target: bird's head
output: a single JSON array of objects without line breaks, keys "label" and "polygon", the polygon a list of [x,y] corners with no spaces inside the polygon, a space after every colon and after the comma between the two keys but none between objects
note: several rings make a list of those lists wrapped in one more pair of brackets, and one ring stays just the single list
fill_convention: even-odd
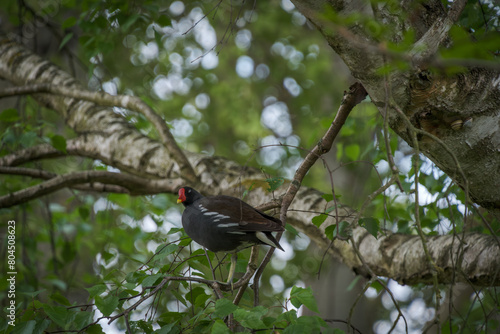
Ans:
[{"label": "bird's head", "polygon": [[185,206],[192,204],[194,202],[199,199],[203,197],[202,195],[192,188],[190,187],[183,187],[179,189],[178,194],[179,196],[177,200],[177,203],[181,203]]}]

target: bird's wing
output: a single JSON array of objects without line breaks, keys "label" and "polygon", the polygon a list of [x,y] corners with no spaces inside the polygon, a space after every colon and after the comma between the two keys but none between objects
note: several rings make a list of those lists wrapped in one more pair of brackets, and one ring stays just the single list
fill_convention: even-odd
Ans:
[{"label": "bird's wing", "polygon": [[202,213],[207,216],[211,216],[213,221],[217,220],[218,223],[238,223],[238,225],[231,226],[233,231],[236,230],[244,232],[256,231],[271,232],[284,230],[282,222],[278,219],[257,210],[246,203],[234,197],[220,195],[222,196],[217,196],[204,198],[197,202]]}]

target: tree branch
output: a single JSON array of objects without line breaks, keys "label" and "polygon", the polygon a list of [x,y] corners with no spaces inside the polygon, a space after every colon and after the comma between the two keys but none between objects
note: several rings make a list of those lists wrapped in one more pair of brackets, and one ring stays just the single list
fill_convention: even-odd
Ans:
[{"label": "tree branch", "polygon": [[89,101],[102,106],[113,107],[121,107],[143,114],[155,127],[160,137],[161,141],[168,149],[172,154],[179,165],[183,175],[186,179],[192,182],[197,179],[192,167],[187,159],[176,143],[175,140],[165,122],[152,108],[139,98],[135,96],[125,95],[111,95],[105,92],[93,92],[85,90],[53,85],[48,83],[38,83],[15,87],[10,87],[0,91],[0,98],[18,95],[46,93],[54,94],[81,100]]},{"label": "tree branch", "polygon": [[[66,144],[66,154],[58,150],[48,144],[43,144],[20,150],[2,157],[0,157],[0,166],[17,166],[22,164],[39,160],[65,157],[70,156],[79,156],[99,160],[108,165],[116,167],[125,172],[143,177],[154,178],[177,178],[172,172],[173,167],[167,168],[170,166],[170,162],[168,153],[161,144],[147,138],[136,139],[133,132],[130,132],[128,138],[121,137],[117,134],[95,133],[83,134],[76,138],[68,140]],[[123,150],[118,152],[112,149],[113,146],[123,145],[125,143],[131,150]],[[141,147],[134,147],[137,145]]]},{"label": "tree branch", "polygon": [[319,158],[320,156],[325,154],[330,151],[332,144],[353,108],[367,97],[367,93],[360,83],[355,83],[350,87],[348,92],[344,96],[338,111],[331,125],[323,137],[319,141],[317,145],[313,149],[305,158],[295,173],[293,179],[290,183],[286,192],[283,198],[282,204],[280,212],[280,217],[283,223],[285,223],[287,211],[301,185],[302,181],[306,174]]},{"label": "tree branch", "polygon": [[437,51],[442,42],[447,38],[449,30],[457,20],[467,4],[467,0],[456,0],[452,3],[447,16],[438,18],[422,37],[415,43],[410,53],[412,56],[414,63],[419,64],[425,63],[436,54]]},{"label": "tree branch", "polygon": [[[360,83],[355,83],[349,87],[349,91],[345,93],[343,99],[335,117],[331,125],[323,137],[319,141],[317,145],[310,151],[296,171],[293,179],[289,184],[288,188],[283,197],[280,212],[280,218],[283,224],[286,224],[287,212],[301,185],[303,179],[309,170],[321,156],[330,151],[332,144],[346,120],[352,109],[363,100],[367,97],[367,92]],[[262,274],[264,269],[268,264],[275,249],[271,247],[264,258],[255,275],[255,292],[256,298],[254,304],[258,305],[258,282]],[[283,232],[279,232],[275,238],[279,241]]]},{"label": "tree branch", "polygon": [[[15,167],[4,167],[0,166],[0,174],[5,174],[25,176],[47,180],[54,178],[58,176],[58,174],[49,172],[42,170],[29,168]],[[130,194],[130,191],[124,187],[119,186],[115,185],[104,184],[99,182],[94,183],[74,185],[69,187],[73,189],[84,191],[108,192],[111,193],[125,193]]]},{"label": "tree branch", "polygon": [[[60,93],[64,95],[36,94],[35,97],[38,101],[61,114],[65,120],[67,125],[80,134],[103,132],[118,142],[124,137],[134,141],[152,141],[151,139],[136,132],[134,137],[127,136],[132,129],[130,125],[122,116],[118,115],[109,108],[99,107],[96,103],[85,100],[97,101],[109,106],[116,104],[142,112],[151,119],[153,123],[159,130],[160,137],[166,150],[167,155],[178,163],[169,162],[166,170],[178,169],[180,175],[193,183],[197,181],[193,170],[183,153],[176,144],[163,121],[151,108],[141,101],[132,97],[116,98],[106,94],[88,92],[71,76],[54,65],[32,53],[23,46],[0,34],[0,77],[17,85],[36,85],[41,84],[46,86],[32,86],[31,91],[34,87]],[[108,149],[115,150],[111,156],[116,156],[130,154],[125,150],[117,152],[117,149],[130,143],[125,142],[120,145],[111,145]],[[148,150],[140,150],[144,158],[148,158],[152,151]],[[133,157],[137,161],[141,160]],[[140,152],[132,152],[136,154]]]},{"label": "tree branch", "polygon": [[84,172],[75,172],[57,176],[50,179],[37,185],[23,189],[7,195],[0,197],[0,208],[14,206],[56,191],[65,187],[72,186],[84,183],[100,182],[106,184],[111,184],[120,186],[128,190],[130,195],[151,194],[169,192],[173,193],[177,188],[181,186],[182,181],[162,180],[152,180],[146,179],[132,175],[102,171],[86,171]]}]

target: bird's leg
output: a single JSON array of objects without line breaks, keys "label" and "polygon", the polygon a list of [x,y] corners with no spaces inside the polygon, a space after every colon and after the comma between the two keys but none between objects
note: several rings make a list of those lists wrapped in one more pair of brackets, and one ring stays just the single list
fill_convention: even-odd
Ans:
[{"label": "bird's leg", "polygon": [[233,290],[233,278],[237,261],[237,253],[233,253],[231,257],[231,264],[228,277],[228,283],[231,284],[231,290]]}]

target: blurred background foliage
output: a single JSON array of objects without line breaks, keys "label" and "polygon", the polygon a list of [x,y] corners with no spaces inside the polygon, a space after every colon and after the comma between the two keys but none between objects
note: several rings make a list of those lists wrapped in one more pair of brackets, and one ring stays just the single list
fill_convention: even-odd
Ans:
[{"label": "blurred background foliage", "polygon": [[[353,81],[346,68],[321,35],[289,1],[183,1],[18,1],[6,0],[0,6],[2,31],[18,35],[36,52],[61,66],[92,90],[102,90],[112,94],[129,94],[141,97],[163,116],[182,149],[222,156],[262,170],[263,180],[269,177],[291,177],[309,149],[317,143],[332,121],[344,93]],[[0,210],[1,224],[14,218],[17,223],[17,285],[20,326],[11,332],[33,329],[79,329],[93,322],[98,316],[124,304],[116,296],[133,296],[144,286],[154,285],[157,273],[211,277],[206,257],[195,257],[173,269],[172,264],[201,252],[195,244],[172,243],[183,237],[180,221],[181,211],[172,194],[136,197],[118,194],[90,194],[73,190],[64,190],[16,207]],[[283,304],[289,312],[304,302],[288,301],[293,286],[305,287],[311,283],[323,316],[346,319],[358,293],[363,294],[352,322],[365,332],[387,333],[395,319],[395,306],[377,283],[368,284],[323,256],[324,250],[316,249],[304,234],[285,234],[285,253],[277,252],[262,278],[261,301],[277,324],[292,313],[280,317]],[[338,199],[356,209],[390,176],[381,115],[368,100],[354,109],[325,161],[312,167],[303,184],[331,194],[330,169]],[[66,141],[76,136],[56,113],[42,107],[29,97],[3,99],[0,116],[1,156],[46,142],[64,151]],[[209,316],[214,310],[209,289],[177,282],[154,303],[155,312],[144,307],[131,320],[137,330],[147,332],[169,323],[172,331],[187,330],[200,331],[217,328]],[[429,235],[464,231],[464,194],[424,156],[416,156],[420,161],[419,189],[424,231]],[[403,233],[414,233],[414,173],[411,148],[389,132],[390,149],[400,170],[404,193],[394,187],[375,199],[366,214],[376,222],[376,231],[386,229]],[[491,59],[496,55],[470,42],[473,37],[483,47],[498,42],[498,5],[470,0],[458,27],[452,30],[453,49],[441,51],[443,57]],[[479,292],[465,286],[465,297],[444,329],[466,328],[476,332],[498,327],[498,321],[490,316],[499,294],[489,289]],[[410,322],[410,330],[420,331],[434,316],[434,291],[423,286],[409,287],[387,281]],[[118,171],[98,161],[69,156],[25,165],[59,173],[88,169]],[[29,178],[1,175],[0,192],[1,196],[39,182]],[[118,108],[113,108],[141,132],[156,139],[156,132],[143,116]],[[499,232],[498,222],[491,222],[491,230],[485,228],[477,214],[468,215],[474,230],[484,233]],[[383,40],[392,32],[374,21],[364,17],[373,29],[367,31]],[[388,45],[403,54],[415,39],[411,31],[396,45]],[[79,312],[65,307],[90,303],[89,295],[100,309],[93,312]],[[102,325],[105,332],[125,330],[123,318],[114,325]],[[248,252],[243,252],[238,263],[240,271],[245,269]],[[307,328],[325,327],[321,321],[313,317]],[[253,303],[248,290],[241,305],[248,307]],[[7,282],[0,281],[0,297],[4,300]],[[163,252],[153,261],[143,266],[160,248]],[[393,68],[404,69],[406,64],[394,61]],[[401,320],[393,332],[405,332]],[[8,328],[2,316],[0,331]],[[322,262],[321,280],[315,279]],[[95,325],[88,332],[100,332]],[[348,19],[337,24],[352,24]],[[442,296],[449,292],[443,287]]]}]

